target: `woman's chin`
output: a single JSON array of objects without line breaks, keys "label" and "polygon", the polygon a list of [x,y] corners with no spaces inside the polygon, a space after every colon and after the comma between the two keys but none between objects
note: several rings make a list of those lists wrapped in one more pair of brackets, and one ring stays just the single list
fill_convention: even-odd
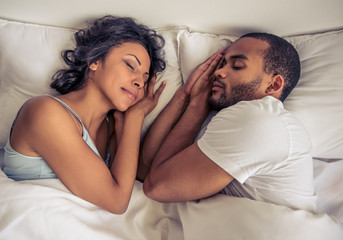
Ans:
[{"label": "woman's chin", "polygon": [[137,98],[136,101],[129,101],[123,102],[119,105],[117,105],[115,109],[119,111],[125,112],[123,111],[125,111],[138,102]]},{"label": "woman's chin", "polygon": [[131,105],[122,105],[120,106],[116,106],[115,109],[116,110],[121,112],[125,112]]}]

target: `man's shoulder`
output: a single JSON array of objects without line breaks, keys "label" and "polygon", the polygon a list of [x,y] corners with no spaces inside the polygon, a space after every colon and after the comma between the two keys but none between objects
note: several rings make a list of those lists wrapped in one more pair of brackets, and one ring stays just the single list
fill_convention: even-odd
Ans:
[{"label": "man's shoulder", "polygon": [[233,120],[234,119],[241,119],[239,118],[249,119],[251,118],[256,120],[260,118],[265,119],[263,118],[268,118],[279,115],[282,113],[287,112],[284,108],[282,102],[275,98],[270,96],[266,96],[266,97],[259,99],[247,101],[241,101],[234,105],[221,110],[216,116],[224,116],[229,117]]}]

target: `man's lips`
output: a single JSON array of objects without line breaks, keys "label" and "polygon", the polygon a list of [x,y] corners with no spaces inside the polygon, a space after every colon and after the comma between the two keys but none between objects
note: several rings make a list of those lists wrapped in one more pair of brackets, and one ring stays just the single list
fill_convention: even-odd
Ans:
[{"label": "man's lips", "polygon": [[212,85],[212,91],[218,90],[224,88],[224,85],[217,80],[215,80]]},{"label": "man's lips", "polygon": [[128,97],[134,101],[137,99],[137,94],[134,92],[124,88],[121,89],[128,95]]}]

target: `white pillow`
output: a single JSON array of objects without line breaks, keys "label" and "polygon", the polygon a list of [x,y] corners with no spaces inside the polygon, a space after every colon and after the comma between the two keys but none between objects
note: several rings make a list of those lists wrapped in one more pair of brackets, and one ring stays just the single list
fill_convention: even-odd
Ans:
[{"label": "white pillow", "polygon": [[34,96],[45,94],[56,94],[50,87],[51,77],[59,69],[65,65],[61,57],[62,50],[73,46],[72,36],[74,31],[70,29],[59,28],[14,22],[0,19],[0,114],[0,147],[4,147],[7,140],[12,123],[19,109],[25,101]]},{"label": "white pillow", "polygon": [[162,81],[166,81],[167,85],[161,95],[157,105],[146,117],[143,122],[141,138],[145,135],[150,126],[158,115],[168,103],[171,99],[176,91],[182,84],[181,74],[180,72],[178,56],[178,48],[176,39],[177,33],[186,27],[180,26],[181,27],[176,27],[157,29],[157,33],[163,36],[165,43],[164,49],[165,55],[166,66],[165,70],[157,75],[155,90],[159,87]]},{"label": "white pillow", "polygon": [[[302,72],[298,85],[285,101],[285,107],[291,112],[304,124],[310,135],[313,145],[313,156],[323,158],[343,158],[343,123],[342,125],[343,114],[343,30],[324,33],[285,37],[285,39],[291,42],[299,52],[301,62]],[[180,67],[184,81],[194,69],[198,65],[218,50],[228,45],[237,38],[233,36],[219,36],[211,34],[201,33],[193,33],[183,30],[178,34]]]},{"label": "white pillow", "polygon": [[[28,24],[0,19],[0,124],[0,147],[3,148],[7,141],[12,123],[19,109],[25,101],[34,96],[45,94],[51,94],[55,96],[56,92],[50,88],[51,77],[57,70],[65,66],[64,62],[61,56],[62,50],[74,48],[74,40],[73,35],[75,30],[63,28],[59,28],[41,25]],[[146,118],[143,125],[143,133],[145,133],[152,122],[163,108],[167,104],[174,93],[181,84],[181,77],[177,55],[177,46],[176,37],[177,33],[182,27],[176,27],[172,28],[159,29],[156,31],[165,38],[166,70],[158,76],[156,87],[161,83],[161,79],[167,81],[166,87],[160,98],[158,105]]]},{"label": "white pillow", "polygon": [[313,156],[320,158],[343,158],[343,30],[339,31],[332,31],[324,33],[303,35],[303,36],[286,37],[285,39],[292,43],[298,51],[301,62],[301,76],[298,84],[288,97],[284,102],[285,108],[292,112],[305,126],[311,137],[313,145]]}]

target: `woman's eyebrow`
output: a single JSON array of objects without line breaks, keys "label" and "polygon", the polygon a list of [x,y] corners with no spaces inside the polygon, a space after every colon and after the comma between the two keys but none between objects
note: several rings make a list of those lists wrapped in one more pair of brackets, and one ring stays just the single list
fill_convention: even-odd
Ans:
[{"label": "woman's eyebrow", "polygon": [[140,66],[141,66],[141,62],[139,60],[136,55],[132,54],[128,54],[129,56],[133,56],[137,61]]},{"label": "woman's eyebrow", "polygon": [[[140,67],[141,65],[141,63],[137,56],[133,54],[128,54],[129,56],[133,56],[137,61],[139,65]],[[149,72],[145,72],[144,74],[150,76]]]}]

